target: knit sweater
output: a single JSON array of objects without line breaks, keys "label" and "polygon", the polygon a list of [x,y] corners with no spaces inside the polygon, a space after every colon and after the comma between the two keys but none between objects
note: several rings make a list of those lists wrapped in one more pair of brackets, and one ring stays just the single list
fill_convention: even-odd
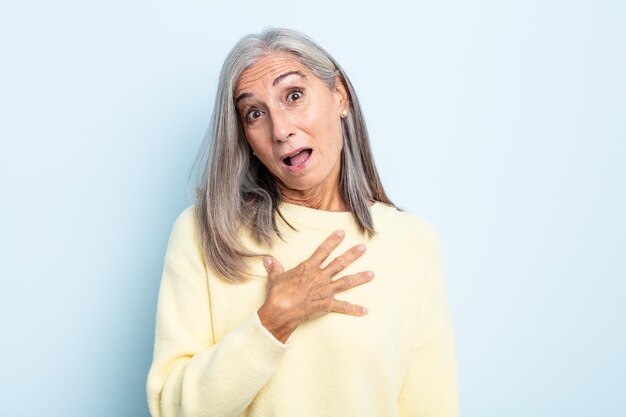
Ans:
[{"label": "knit sweater", "polygon": [[[370,270],[375,272],[375,280],[335,294],[335,298],[367,307],[370,313],[361,317],[332,312],[301,324],[283,344],[261,324],[257,311],[265,301],[267,290],[267,274],[260,257],[249,266],[256,277],[245,283],[232,283],[222,280],[206,265],[195,229],[194,206],[187,207],[175,221],[167,247],[157,306],[154,356],[147,380],[148,405],[153,417],[353,417],[458,416],[457,380],[453,328],[445,290],[441,246],[436,229],[423,219],[378,202],[369,207],[377,234],[371,238],[360,233],[351,213],[324,211],[282,202],[279,208],[289,223],[298,230],[293,230],[277,215],[277,224],[285,240],[275,238],[271,253],[288,271],[304,260],[335,230],[345,230],[345,238],[324,263],[322,267],[353,246],[363,242],[368,250],[333,278]],[[265,253],[268,248],[257,246],[247,234],[241,237],[250,249]]]}]

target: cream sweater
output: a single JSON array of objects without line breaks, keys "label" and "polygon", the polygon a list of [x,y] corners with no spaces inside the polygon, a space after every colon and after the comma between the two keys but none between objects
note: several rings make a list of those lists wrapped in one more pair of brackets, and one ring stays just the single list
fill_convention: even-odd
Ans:
[{"label": "cream sweater", "polygon": [[[333,231],[341,229],[347,231],[344,240],[323,265],[358,243],[365,243],[368,251],[334,278],[371,269],[377,273],[373,281],[337,294],[335,298],[368,307],[369,313],[362,317],[331,313],[300,325],[283,345],[260,322],[257,311],[264,302],[267,290],[267,275],[259,257],[250,267],[257,277],[244,284],[226,283],[206,268],[194,227],[194,206],[187,207],[177,218],[171,233],[166,254],[157,307],[154,355],[147,381],[148,404],[153,417],[315,417],[458,416],[458,405],[454,339],[444,283],[441,247],[437,232],[424,220],[379,202],[370,207],[378,234],[370,239],[360,233],[350,213],[322,211],[283,202],[280,209],[297,231],[292,230],[277,215],[277,221],[286,241],[276,239],[271,254],[288,270],[310,256],[318,245]],[[245,236],[245,242],[252,250],[264,251]]]}]

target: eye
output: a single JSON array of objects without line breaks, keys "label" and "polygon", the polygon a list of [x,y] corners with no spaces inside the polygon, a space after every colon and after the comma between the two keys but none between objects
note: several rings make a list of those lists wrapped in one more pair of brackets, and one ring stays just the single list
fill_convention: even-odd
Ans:
[{"label": "eye", "polygon": [[253,109],[246,114],[246,119],[248,122],[252,122],[260,117],[261,117],[262,113],[261,111],[257,109]]},{"label": "eye", "polygon": [[295,90],[291,92],[290,92],[287,97],[288,101],[296,101],[302,98],[303,92],[300,90]]}]

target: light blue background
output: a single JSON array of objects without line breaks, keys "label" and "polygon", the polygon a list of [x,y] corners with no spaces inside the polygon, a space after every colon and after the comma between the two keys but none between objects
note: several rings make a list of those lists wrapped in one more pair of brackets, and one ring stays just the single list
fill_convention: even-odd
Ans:
[{"label": "light blue background", "polygon": [[226,54],[240,36],[271,26],[287,26],[308,33],[337,58],[352,79],[363,105],[379,170],[394,203],[433,222],[443,241],[447,286],[456,329],[462,412],[465,417],[592,416],[626,416],[625,386],[626,206],[626,6],[620,1],[568,1],[310,2],[303,7],[287,1],[254,2],[134,1],[1,1],[0,6],[0,152],[2,289],[0,293],[1,347],[0,416],[148,416],[144,385],[152,354],[155,309],[164,252],[173,220],[189,203],[186,178],[209,121],[219,69]]}]

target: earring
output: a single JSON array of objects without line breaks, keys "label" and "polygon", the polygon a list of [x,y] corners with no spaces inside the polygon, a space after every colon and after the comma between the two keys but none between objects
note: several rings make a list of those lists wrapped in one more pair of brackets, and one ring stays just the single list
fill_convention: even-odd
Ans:
[{"label": "earring", "polygon": [[347,117],[348,112],[347,110],[343,110],[341,114],[342,119],[343,118]]}]

